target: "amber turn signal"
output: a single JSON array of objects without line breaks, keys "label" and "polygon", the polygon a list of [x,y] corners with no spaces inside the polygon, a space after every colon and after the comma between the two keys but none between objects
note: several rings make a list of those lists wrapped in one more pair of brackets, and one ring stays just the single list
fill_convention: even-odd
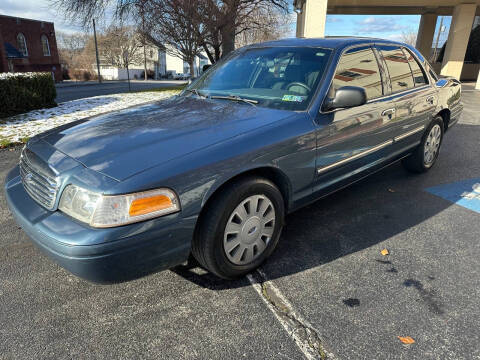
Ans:
[{"label": "amber turn signal", "polygon": [[173,206],[172,200],[168,196],[164,195],[156,195],[154,196],[136,199],[131,203],[129,211],[129,216],[138,216],[162,210],[167,209]]}]

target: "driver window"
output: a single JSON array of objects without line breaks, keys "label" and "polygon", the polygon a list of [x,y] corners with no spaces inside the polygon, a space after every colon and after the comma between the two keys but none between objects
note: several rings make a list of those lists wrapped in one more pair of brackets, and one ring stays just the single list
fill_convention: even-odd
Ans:
[{"label": "driver window", "polygon": [[352,48],[344,53],[340,59],[332,84],[332,88],[336,90],[344,86],[356,86],[365,88],[368,100],[374,99],[383,96],[382,82],[377,60],[373,51],[369,46]]}]

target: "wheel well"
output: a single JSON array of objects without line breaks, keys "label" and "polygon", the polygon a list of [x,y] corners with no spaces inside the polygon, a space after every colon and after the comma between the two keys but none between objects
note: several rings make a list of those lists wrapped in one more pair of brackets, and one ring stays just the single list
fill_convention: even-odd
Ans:
[{"label": "wheel well", "polygon": [[449,123],[450,119],[450,110],[448,109],[442,109],[437,115],[442,117],[444,125],[444,130],[445,132],[448,128]]},{"label": "wheel well", "polygon": [[[279,170],[275,168],[271,167],[262,167],[246,171],[235,176],[231,178],[220,186],[212,193],[203,206],[198,217],[199,220],[201,219],[203,214],[208,207],[209,204],[215,199],[217,195],[221,193],[223,189],[233,182],[247,177],[254,176],[262,177],[269,180],[277,186],[281,193],[284,201],[285,207],[285,213],[287,213],[289,204],[290,194],[290,184],[287,177]],[[197,224],[196,228],[198,228],[199,221],[197,221]]]},{"label": "wheel well", "polygon": [[290,184],[285,174],[279,170],[275,168],[271,167],[262,167],[246,171],[235,176],[231,178],[214,191],[210,196],[202,208],[205,208],[207,204],[213,200],[217,194],[221,192],[224,188],[233,182],[239,180],[243,178],[254,176],[262,177],[274,183],[279,189],[282,195],[284,201],[285,207],[285,211],[287,211],[289,202],[290,190]]}]

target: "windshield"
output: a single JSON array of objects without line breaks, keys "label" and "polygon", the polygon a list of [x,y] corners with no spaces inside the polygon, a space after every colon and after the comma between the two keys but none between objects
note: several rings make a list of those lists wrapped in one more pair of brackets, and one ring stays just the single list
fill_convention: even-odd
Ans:
[{"label": "windshield", "polygon": [[331,53],[329,49],[305,47],[271,47],[269,48],[255,48],[237,52],[205,73],[187,89],[191,90],[185,94],[213,97],[218,96],[226,96],[230,98],[221,101],[240,99],[253,100],[256,105],[270,108],[301,111],[306,109],[326,69],[327,63]]}]

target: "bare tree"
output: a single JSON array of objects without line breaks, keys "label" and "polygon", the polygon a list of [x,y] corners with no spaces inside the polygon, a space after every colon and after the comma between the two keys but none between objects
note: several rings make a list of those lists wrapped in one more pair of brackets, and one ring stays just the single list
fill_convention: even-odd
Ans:
[{"label": "bare tree", "polygon": [[[113,6],[115,17],[120,18],[125,18],[129,16],[134,21],[139,22],[143,21],[143,15],[148,13],[145,8],[154,5],[158,8],[159,2],[165,9],[170,9],[173,2],[183,10],[176,13],[167,10],[168,16],[180,16],[176,19],[171,18],[172,22],[192,25],[203,48],[212,62],[234,50],[236,37],[243,32],[259,26],[251,16],[261,9],[267,10],[274,8],[287,12],[289,4],[288,0],[172,0],[49,0],[56,6],[63,10],[67,17],[79,20],[87,27],[92,18],[104,16],[106,9]],[[143,28],[143,33],[149,33],[148,29]],[[191,36],[191,29],[188,27],[188,36]],[[189,17],[188,22],[184,18],[186,13]],[[187,8],[192,10],[186,12]]]},{"label": "bare tree", "polygon": [[79,32],[69,34],[61,31],[57,31],[56,36],[58,47],[59,54],[61,63],[67,68],[78,68],[81,61],[84,50],[90,36],[88,34]]},{"label": "bare tree", "polygon": [[143,57],[141,53],[142,43],[139,35],[135,28],[131,26],[121,26],[111,25],[105,32],[104,34],[100,34],[98,41],[99,43],[100,58],[106,63],[119,68],[125,68],[131,65],[138,65],[142,63]]},{"label": "bare tree", "polygon": [[[204,27],[208,30],[204,47],[212,63],[235,49],[235,41],[242,32],[250,31],[258,33],[271,27],[271,21],[265,21],[265,17],[271,19],[273,14],[281,12],[285,14],[288,12],[288,0],[221,0],[217,1],[207,0],[199,0],[199,16]],[[210,47],[214,51],[215,57],[211,56]]]},{"label": "bare tree", "polygon": [[410,31],[406,32],[402,32],[401,36],[400,37],[401,41],[412,46],[415,46],[416,44],[417,34],[413,31]]},{"label": "bare tree", "polygon": [[236,47],[240,47],[254,43],[275,40],[286,36],[290,31],[293,17],[285,16],[284,12],[270,5],[268,6],[260,7],[250,14],[248,22],[242,31],[236,35],[235,43]]},{"label": "bare tree", "polygon": [[165,48],[166,52],[173,56],[180,58],[189,64],[191,77],[195,76],[194,69],[195,57],[201,53],[201,39],[202,33],[200,29],[200,25],[197,21],[198,17],[197,13],[198,9],[194,1],[182,0],[154,0],[149,2],[146,8],[147,20],[145,28],[149,30],[146,34],[155,45]]}]

